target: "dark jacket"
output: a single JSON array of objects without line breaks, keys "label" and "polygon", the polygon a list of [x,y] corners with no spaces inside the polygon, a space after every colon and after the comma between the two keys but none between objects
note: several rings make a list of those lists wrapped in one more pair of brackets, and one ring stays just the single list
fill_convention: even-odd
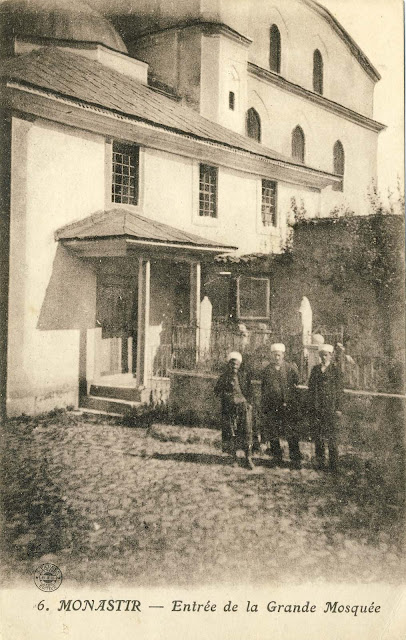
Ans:
[{"label": "dark jacket", "polygon": [[279,371],[275,370],[275,365],[271,363],[262,371],[261,378],[261,402],[263,410],[279,409],[285,403],[287,408],[292,410],[296,408],[297,402],[297,386],[299,382],[299,378],[297,366],[293,363],[288,363],[283,360]]},{"label": "dark jacket", "polygon": [[336,364],[331,363],[323,373],[321,369],[321,363],[313,367],[310,375],[308,387],[308,407],[310,412],[314,414],[329,416],[333,415],[337,411],[341,411],[343,402],[343,382],[341,370]]},{"label": "dark jacket", "polygon": [[[220,397],[222,404],[222,409],[227,411],[233,394],[232,375],[228,367],[227,367],[224,373],[218,379],[214,390],[215,394]],[[250,367],[243,361],[237,373],[238,381],[241,392],[248,404],[251,404],[253,395],[252,386],[252,372]]]}]

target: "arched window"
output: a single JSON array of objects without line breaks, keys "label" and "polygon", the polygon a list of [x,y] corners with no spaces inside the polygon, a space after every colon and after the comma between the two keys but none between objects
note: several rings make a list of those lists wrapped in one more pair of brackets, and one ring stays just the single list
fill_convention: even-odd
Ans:
[{"label": "arched window", "polygon": [[323,94],[323,59],[320,50],[316,49],[313,55],[313,91],[321,95]]},{"label": "arched window", "polygon": [[305,138],[304,133],[301,127],[297,126],[292,133],[292,155],[293,159],[297,160],[304,163],[305,159]]},{"label": "arched window", "polygon": [[228,105],[229,109],[233,111],[237,109],[239,104],[240,84],[240,80],[239,75],[237,71],[233,65],[228,71],[227,83],[228,87]]},{"label": "arched window", "polygon": [[235,108],[235,93],[232,91],[230,91],[229,94],[229,108],[230,110],[234,110]]},{"label": "arched window", "polygon": [[343,182],[345,166],[345,158],[343,145],[340,141],[336,141],[334,145],[333,151],[333,155],[334,173],[337,175],[342,176],[341,182],[333,185],[333,191],[343,191]]},{"label": "arched window", "polygon": [[281,39],[280,32],[277,25],[273,24],[270,29],[270,56],[269,58],[270,70],[280,73],[281,63]]},{"label": "arched window", "polygon": [[246,130],[247,136],[260,142],[261,140],[261,123],[259,115],[254,108],[250,108],[247,112],[246,117]]}]

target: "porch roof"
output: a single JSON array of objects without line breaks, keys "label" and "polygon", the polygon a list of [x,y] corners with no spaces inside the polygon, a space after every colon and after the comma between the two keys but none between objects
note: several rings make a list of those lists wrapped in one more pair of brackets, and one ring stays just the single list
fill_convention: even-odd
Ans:
[{"label": "porch roof", "polygon": [[84,256],[126,255],[135,249],[163,250],[179,251],[215,254],[235,250],[237,247],[208,239],[143,216],[123,208],[118,208],[97,212],[83,219],[59,228],[55,233],[55,239]]}]

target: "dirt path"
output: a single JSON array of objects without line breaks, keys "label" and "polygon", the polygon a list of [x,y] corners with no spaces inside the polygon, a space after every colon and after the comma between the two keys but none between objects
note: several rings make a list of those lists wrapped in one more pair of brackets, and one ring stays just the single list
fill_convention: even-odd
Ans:
[{"label": "dirt path", "polygon": [[400,547],[401,529],[401,504],[383,478],[374,472],[372,462],[349,450],[341,451],[341,470],[337,477],[311,468],[312,447],[308,442],[301,445],[305,460],[301,470],[272,466],[265,456],[255,458],[256,468],[253,472],[231,466],[219,449],[220,433],[207,429],[154,425],[150,430],[134,429],[67,414],[57,414],[54,418],[28,423],[14,421],[3,431],[3,510],[5,533],[5,578],[28,577],[41,561],[52,560],[61,568],[66,579],[82,582],[135,582],[143,584],[233,582],[253,583],[322,580],[371,582],[378,580],[398,581],[402,576]]}]

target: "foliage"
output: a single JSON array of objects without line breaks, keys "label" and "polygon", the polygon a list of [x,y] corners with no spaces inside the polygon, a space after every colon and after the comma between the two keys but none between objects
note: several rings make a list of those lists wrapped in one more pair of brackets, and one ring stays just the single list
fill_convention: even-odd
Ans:
[{"label": "foliage", "polygon": [[271,312],[272,326],[283,325],[287,331],[299,331],[298,307],[303,296],[307,296],[312,304],[314,326],[321,324],[327,333],[340,325],[344,326],[344,337],[353,354],[367,354],[372,357],[379,355],[387,359],[396,373],[396,388],[400,385],[404,359],[404,216],[398,214],[404,205],[404,197],[399,187],[398,194],[388,193],[386,204],[373,183],[368,194],[370,215],[359,216],[344,206],[335,208],[328,217],[313,219],[307,217],[303,204],[292,199],[289,215],[291,233],[288,243],[280,255],[275,255],[268,261],[273,282]]},{"label": "foliage", "polygon": [[169,410],[168,405],[162,402],[156,403],[152,402],[140,405],[132,407],[126,411],[124,415],[123,414],[122,424],[129,427],[141,428],[145,428],[149,429],[154,422],[167,422],[169,419]]},{"label": "foliage", "polygon": [[290,224],[296,224],[303,221],[307,218],[307,214],[304,203],[303,199],[300,200],[300,204],[298,204],[296,198],[292,196],[291,201],[291,205],[290,214],[288,218]]},{"label": "foliage", "polygon": [[[331,285],[335,291],[342,291],[355,274],[362,277],[366,283],[374,287],[377,298],[381,300],[401,289],[403,280],[404,217],[393,213],[404,206],[404,196],[399,189],[398,201],[394,202],[392,193],[388,193],[388,206],[384,206],[379,192],[374,182],[367,193],[372,215],[356,216],[353,211],[344,206],[333,208],[328,218],[312,220],[308,218],[303,201],[298,205],[295,198],[291,198],[290,224],[293,229],[299,229],[301,225],[316,224],[325,222],[334,233],[328,233],[328,247],[325,254],[327,259],[324,264],[320,264],[316,274],[321,283]],[[303,261],[302,268],[307,269],[315,257],[307,251],[297,251],[291,235],[284,252],[296,262]]]}]

